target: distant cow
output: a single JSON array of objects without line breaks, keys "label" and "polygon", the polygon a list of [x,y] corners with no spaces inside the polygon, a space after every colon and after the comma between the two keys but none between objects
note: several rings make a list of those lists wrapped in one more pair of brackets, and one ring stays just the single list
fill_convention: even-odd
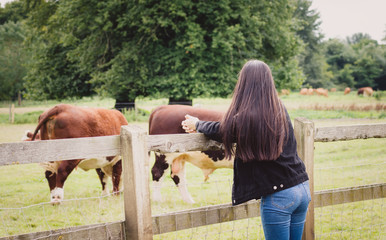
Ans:
[{"label": "distant cow", "polygon": [[328,97],[328,90],[327,89],[319,88],[318,88],[314,91],[318,94],[316,95],[321,95],[327,97]]},{"label": "distant cow", "polygon": [[302,88],[299,93],[302,95],[307,95],[308,91],[308,89],[306,88]]},{"label": "distant cow", "polygon": [[346,95],[350,93],[351,91],[352,90],[348,87],[346,87],[344,91],[344,95]]},{"label": "distant cow", "polygon": [[370,87],[364,87],[357,90],[359,91],[357,93],[358,95],[371,96],[373,95],[373,89]]},{"label": "distant cow", "polygon": [[[39,122],[31,138],[32,142],[38,136],[40,131],[40,140],[46,140],[71,138],[92,137],[114,135],[119,135],[121,126],[129,124],[120,111],[100,108],[92,108],[80,107],[64,104],[60,104],[44,112],[39,118]],[[74,168],[78,166],[83,169],[96,169],[102,184],[102,189],[105,194],[106,192],[105,186],[107,175],[112,176],[113,188],[115,194],[119,189],[122,167],[120,156],[101,156],[100,158],[84,159],[77,159],[62,161],[49,162],[40,164],[45,168],[45,175],[47,179],[51,193],[51,204],[60,204],[64,197],[63,185],[67,178]]]},{"label": "distant cow", "polygon": [[284,95],[290,95],[290,91],[287,89],[281,89],[281,94]]},{"label": "distant cow", "polygon": [[[208,179],[210,174],[217,168],[233,168],[233,160],[226,160],[224,157],[224,153],[221,149],[216,151],[199,151],[180,153],[169,153],[163,154],[159,153],[155,153],[155,162],[152,168],[153,186],[153,199],[157,201],[161,201],[161,195],[160,191],[162,178],[164,176],[164,172],[171,166],[171,176],[178,188],[184,201],[188,203],[195,203],[187,189],[185,175],[185,162],[189,162],[198,167],[203,171],[204,177],[204,182]],[[166,134],[182,134],[186,132],[181,128],[181,123],[185,118],[186,114],[197,117],[201,120],[212,121],[220,121],[224,113],[210,110],[180,105],[167,105],[156,108],[151,114],[149,120],[149,135]]]},{"label": "distant cow", "polygon": [[306,89],[308,88],[303,88],[300,90],[300,94],[303,95],[313,95],[314,90],[312,88]]}]

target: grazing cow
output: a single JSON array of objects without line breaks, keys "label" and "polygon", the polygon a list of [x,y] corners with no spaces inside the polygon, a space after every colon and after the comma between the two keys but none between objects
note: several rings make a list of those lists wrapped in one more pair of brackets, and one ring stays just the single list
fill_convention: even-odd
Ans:
[{"label": "grazing cow", "polygon": [[281,89],[281,94],[284,95],[290,95],[290,91],[287,89]]},{"label": "grazing cow", "polygon": [[[109,159],[105,157],[100,158],[96,158],[86,159],[81,160],[77,167],[81,168],[82,170],[87,171],[91,169],[96,169],[97,174],[100,179],[102,186],[102,195],[107,195],[109,192],[107,185],[107,182],[109,177],[113,179],[113,168],[116,163],[120,160],[120,157],[113,158],[113,161],[109,161]],[[39,164],[47,171],[53,172],[57,173],[57,170],[61,162],[61,161],[54,162],[43,162]],[[32,141],[33,133],[27,130],[22,138],[22,141]],[[41,140],[39,131],[36,135],[34,140]],[[53,196],[55,197],[51,199],[59,200],[58,196]]]},{"label": "grazing cow", "polygon": [[332,92],[336,92],[338,90],[335,88],[331,88],[330,91]]},{"label": "grazing cow", "polygon": [[314,90],[312,88],[306,89],[308,88],[303,88],[300,90],[300,94],[303,95],[313,95]]},{"label": "grazing cow", "polygon": [[344,95],[346,95],[350,93],[351,91],[352,90],[348,87],[346,87],[344,91]]},{"label": "grazing cow", "polygon": [[307,95],[308,91],[308,89],[306,88],[302,88],[299,93],[301,94],[299,95]]},{"label": "grazing cow", "polygon": [[[48,110],[39,116],[39,122],[31,139],[32,141],[39,137],[39,129],[40,131],[40,139],[44,140],[74,138],[104,136],[120,134],[120,127],[129,124],[120,111],[100,108],[90,108],[80,107],[64,104],[60,104]],[[74,168],[78,166],[83,169],[96,169],[102,184],[103,193],[107,192],[106,185],[107,176],[111,176],[113,184],[113,192],[117,193],[119,189],[122,166],[120,156],[105,156],[100,158],[86,159],[77,159],[44,163],[42,165],[45,169],[45,175],[47,179],[51,193],[51,204],[60,204],[64,196],[63,186],[67,178]]]},{"label": "grazing cow", "polygon": [[328,97],[328,90],[327,89],[319,88],[318,88],[314,91],[318,94],[316,95],[321,95],[327,97]]},{"label": "grazing cow", "polygon": [[[171,166],[171,176],[174,182],[177,186],[184,201],[188,203],[195,203],[187,189],[185,175],[185,162],[189,162],[198,167],[203,171],[204,177],[204,182],[208,179],[210,174],[217,168],[233,168],[233,159],[229,160],[225,159],[223,151],[218,150],[216,151],[199,151],[180,153],[169,153],[163,154],[159,153],[155,153],[155,162],[152,168],[153,186],[153,198],[156,202],[161,200],[161,195],[160,191],[162,178],[164,176],[164,172]],[[185,119],[185,115],[188,114],[197,117],[201,120],[212,121],[220,121],[224,113],[210,110],[183,105],[164,105],[166,106],[161,106],[152,111],[149,120],[149,135],[166,134],[181,134],[186,132],[182,129],[181,122]]]},{"label": "grazing cow", "polygon": [[371,96],[373,95],[373,89],[370,87],[364,87],[357,90],[359,91],[357,93],[358,95]]}]

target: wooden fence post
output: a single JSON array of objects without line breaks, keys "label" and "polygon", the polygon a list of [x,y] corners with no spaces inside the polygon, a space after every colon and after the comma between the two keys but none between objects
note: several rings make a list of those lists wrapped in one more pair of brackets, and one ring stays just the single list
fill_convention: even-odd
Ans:
[{"label": "wooden fence post", "polygon": [[124,198],[125,224],[126,230],[126,239],[135,240],[147,240],[153,238],[152,227],[152,221],[150,200],[149,179],[149,159],[146,141],[146,131],[137,126],[122,126],[120,138],[121,140],[121,152],[123,168]]},{"label": "wooden fence post", "polygon": [[299,157],[304,161],[309,178],[309,182],[311,194],[311,200],[307,214],[306,218],[306,222],[304,228],[303,236],[303,240],[308,240],[315,239],[314,218],[314,123],[306,118],[296,118],[294,124],[294,132],[297,142],[297,149]]},{"label": "wooden fence post", "polygon": [[12,125],[14,122],[15,110],[15,106],[14,104],[10,104],[9,111],[9,121]]}]

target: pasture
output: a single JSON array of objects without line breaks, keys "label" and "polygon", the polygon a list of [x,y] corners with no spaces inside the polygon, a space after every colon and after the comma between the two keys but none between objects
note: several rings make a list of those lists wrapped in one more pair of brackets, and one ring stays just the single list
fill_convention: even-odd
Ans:
[{"label": "pasture", "polygon": [[[95,171],[74,170],[65,184],[65,203],[56,207],[46,204],[49,200],[49,192],[43,169],[37,164],[21,165],[16,165],[0,167],[0,237],[11,235],[83,225],[123,220],[122,196],[100,196],[101,187]],[[351,186],[385,182],[386,139],[369,139],[341,142],[315,143],[315,191]],[[367,98],[353,94],[344,97],[342,92],[335,92],[327,98],[319,96],[299,96],[296,92],[282,98],[292,119],[296,117],[305,117],[314,121],[317,126],[329,126],[368,123],[386,123],[386,105],[384,99]],[[378,199],[315,209],[315,225],[318,238],[323,239],[382,239],[385,235],[385,210],[383,206],[383,199]],[[232,183],[232,171],[228,169],[219,169],[212,174],[208,182],[203,183],[203,175],[199,169],[187,164],[188,188],[196,202],[192,205],[183,203],[177,189],[171,179],[167,175],[162,189],[163,203],[152,202],[152,215],[158,215],[167,212],[202,207],[215,204],[229,203]],[[219,224],[155,236],[156,239],[261,239],[263,234],[259,218]],[[0,125],[0,142],[18,142],[26,129],[33,130],[36,124],[27,116],[24,124],[8,124],[3,121]],[[193,104],[204,108],[226,110],[231,99],[195,99]],[[22,109],[15,108],[21,118],[31,111],[40,112],[56,104],[54,101],[43,103],[25,103],[26,107]],[[89,106],[98,106],[111,108],[115,102],[110,99],[84,99],[70,104]],[[166,99],[155,100],[141,99],[136,102],[138,108],[149,112],[156,106],[167,103]],[[130,124],[137,124],[147,130],[147,123],[135,114],[127,115]],[[7,105],[5,102],[0,112],[0,119],[7,118]],[[151,162],[155,161],[152,155]]]}]

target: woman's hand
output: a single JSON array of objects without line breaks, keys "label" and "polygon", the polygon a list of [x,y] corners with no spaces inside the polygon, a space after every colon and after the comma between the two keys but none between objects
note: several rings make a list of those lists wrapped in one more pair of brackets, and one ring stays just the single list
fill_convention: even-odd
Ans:
[{"label": "woman's hand", "polygon": [[189,115],[185,115],[185,119],[187,120],[182,121],[181,126],[182,124],[182,128],[186,131],[184,132],[191,133],[195,133],[196,131],[196,123],[200,120],[196,117],[194,117]]}]

